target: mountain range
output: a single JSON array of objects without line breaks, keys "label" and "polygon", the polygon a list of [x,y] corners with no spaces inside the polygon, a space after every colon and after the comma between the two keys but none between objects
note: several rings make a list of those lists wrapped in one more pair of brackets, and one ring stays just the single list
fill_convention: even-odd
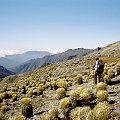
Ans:
[{"label": "mountain range", "polygon": [[10,75],[13,75],[16,74],[8,70],[2,66],[0,66],[0,78],[2,78],[6,77]]},{"label": "mountain range", "polygon": [[[6,77],[0,81],[0,91],[1,97],[0,101],[2,107],[0,108],[7,110],[3,114],[5,120],[9,120],[11,116],[11,118],[16,118],[16,116],[23,114],[23,107],[21,107],[21,104],[29,107],[29,104],[26,105],[26,101],[31,103],[33,111],[33,114],[30,120],[37,119],[47,119],[50,115],[51,119],[57,112],[57,119],[64,119],[68,120],[73,119],[77,116],[75,113],[81,111],[79,117],[81,120],[85,114],[85,117],[92,120],[95,118],[97,120],[98,115],[101,120],[115,120],[113,119],[119,120],[120,116],[119,98],[120,92],[119,88],[120,84],[120,41],[115,43],[114,43],[100,49],[92,51],[83,56],[77,57],[75,53],[71,54],[74,50],[69,50],[65,52],[57,55],[65,56],[63,55],[70,52],[69,56],[66,56],[66,60],[61,62],[54,63],[25,73]],[[104,79],[103,79],[105,83],[101,82],[96,85],[94,83],[94,74],[93,65],[95,61],[96,57],[97,57],[105,63],[105,66],[103,74]],[[49,62],[52,58],[51,57],[55,58],[56,55],[50,55]],[[67,113],[61,115],[61,111],[67,111]],[[44,59],[48,59],[45,56]],[[63,58],[59,58],[60,61]],[[77,48],[76,50],[80,52]],[[103,114],[106,112],[108,114]],[[40,64],[36,64],[37,66]],[[99,95],[98,93],[102,93]],[[106,95],[104,94],[106,91]],[[24,100],[24,102],[20,101]],[[74,58],[76,59],[71,59]]]},{"label": "mountain range", "polygon": [[60,62],[72,59],[79,56],[84,56],[94,51],[91,49],[78,48],[76,49],[70,49],[62,53],[60,53],[53,55],[46,56],[42,58],[33,59],[26,62],[22,64],[10,69],[12,71],[16,73],[22,73],[33,70],[40,67],[48,65],[53,63]]},{"label": "mountain range", "polygon": [[1,57],[0,60],[0,65],[3,66],[8,69],[12,67],[14,67],[27,61],[31,59],[40,58],[44,57],[45,56],[51,55],[52,53],[45,51],[28,51],[22,54],[7,55],[5,57]]}]

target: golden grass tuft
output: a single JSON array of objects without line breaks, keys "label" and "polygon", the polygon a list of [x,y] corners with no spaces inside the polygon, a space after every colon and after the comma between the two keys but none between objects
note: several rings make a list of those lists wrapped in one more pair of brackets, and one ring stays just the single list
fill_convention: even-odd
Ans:
[{"label": "golden grass tuft", "polygon": [[104,103],[100,103],[95,106],[93,110],[93,115],[95,116],[95,120],[108,120],[110,116],[110,108],[106,102],[102,102]]},{"label": "golden grass tuft", "polygon": [[22,115],[17,115],[11,118],[13,119],[10,120],[26,120],[24,116]]},{"label": "golden grass tuft", "polygon": [[56,91],[57,98],[60,99],[64,97],[65,97],[66,93],[66,90],[63,88],[58,88]]},{"label": "golden grass tuft", "polygon": [[59,104],[60,108],[60,109],[64,110],[69,107],[70,101],[70,99],[66,97],[66,98],[61,99]]},{"label": "golden grass tuft", "polygon": [[105,90],[99,90],[97,93],[97,101],[99,102],[106,101],[108,97],[108,92]]},{"label": "golden grass tuft", "polygon": [[106,90],[107,88],[107,84],[103,82],[101,82],[97,84],[96,87],[97,91],[102,90]]},{"label": "golden grass tuft", "polygon": [[24,98],[23,98],[20,100],[23,105],[27,105],[31,104],[31,100],[32,102],[31,98],[26,98],[28,97]]},{"label": "golden grass tuft", "polygon": [[71,120],[86,120],[87,115],[90,110],[91,110],[90,107],[76,107],[76,108],[71,110],[70,115]]}]

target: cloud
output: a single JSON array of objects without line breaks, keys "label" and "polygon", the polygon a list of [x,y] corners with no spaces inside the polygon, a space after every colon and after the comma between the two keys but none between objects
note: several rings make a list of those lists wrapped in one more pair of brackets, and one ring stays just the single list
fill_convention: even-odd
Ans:
[{"label": "cloud", "polygon": [[47,51],[54,54],[59,53],[66,51],[66,49],[44,49],[40,50],[0,50],[0,57],[5,57],[5,55],[12,55],[17,54],[21,54],[28,51]]},{"label": "cloud", "polygon": [[0,50],[0,57],[5,57],[3,56],[7,55],[20,54],[26,51],[14,50]]}]

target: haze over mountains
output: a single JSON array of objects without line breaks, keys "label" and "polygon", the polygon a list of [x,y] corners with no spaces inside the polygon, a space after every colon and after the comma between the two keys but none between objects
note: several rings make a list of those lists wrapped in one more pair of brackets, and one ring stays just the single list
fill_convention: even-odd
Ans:
[{"label": "haze over mountains", "polygon": [[88,49],[79,48],[75,49],[70,49],[62,53],[54,54],[55,55],[46,56],[42,58],[33,59],[26,62],[20,65],[18,65],[18,66],[11,69],[10,70],[16,73],[22,73],[33,70],[40,67],[48,65],[53,63],[65,61],[71,59],[75,58],[73,57],[83,56],[93,51],[92,49]]},{"label": "haze over mountains", "polygon": [[9,55],[5,55],[5,57],[0,57],[0,65],[4,66],[5,67],[8,69],[12,67],[14,67],[31,59],[40,58],[44,57],[45,56],[51,55],[52,53],[45,51],[30,51],[20,54]]},{"label": "haze over mountains", "polygon": [[[114,120],[110,118],[116,118],[116,120],[119,120],[119,97],[120,75],[120,41],[117,42],[109,45],[98,50],[97,49],[93,51],[93,50],[87,53],[80,57],[79,56],[80,51],[85,49],[81,49],[69,50],[65,52],[47,57],[40,58],[43,60],[43,58],[50,62],[54,59],[52,58],[58,58],[55,60],[63,60],[63,58],[66,58],[67,60],[60,62],[54,63],[50,65],[35,69],[35,70],[18,75],[7,77],[1,80],[0,83],[0,90],[3,96],[5,94],[11,93],[14,95],[16,95],[16,99],[4,97],[1,100],[3,103],[5,99],[7,101],[6,106],[10,108],[9,111],[6,111],[5,116],[8,120],[9,116],[14,115],[13,113],[18,114],[18,116],[21,112],[20,102],[21,98],[23,98],[27,96],[32,100],[33,109],[34,113],[32,117],[29,119],[31,120],[39,118],[44,115],[49,115],[49,111],[54,110],[53,107],[54,104],[55,108],[60,108],[60,104],[63,99],[69,98],[69,100],[74,97],[76,98],[76,103],[75,106],[71,106],[74,101],[70,101],[70,108],[69,113],[71,113],[71,109],[74,110],[74,109],[79,107],[80,109],[86,107],[84,108],[89,107],[90,108],[90,112],[95,109],[98,104],[100,104],[99,109],[96,110],[101,116],[100,115],[101,120],[103,120],[104,117],[101,118],[104,112],[105,108],[105,106],[101,107],[101,103],[104,103],[109,107],[110,120]],[[101,83],[98,85],[93,84],[94,76],[93,64],[94,64],[96,57],[98,57],[105,62],[104,75],[104,79],[105,84],[106,88],[104,86],[106,93],[107,91],[107,101],[106,98],[101,102],[101,98],[103,98],[102,94],[100,98],[98,95],[98,87]],[[58,94],[58,90],[62,88],[64,88],[66,92],[65,95]],[[63,119],[60,112],[59,114],[58,112],[60,119]],[[80,94],[70,94],[72,93],[76,93],[76,92]],[[99,89],[101,92],[101,87],[100,85]],[[65,110],[67,110],[66,106],[65,105]],[[30,68],[30,66],[32,64],[28,64]],[[66,120],[69,120],[69,116],[67,117],[68,119]],[[95,116],[97,114],[93,114],[92,116],[94,115]],[[76,115],[76,110],[75,112],[75,117]],[[101,114],[101,110],[102,112],[103,110],[102,115]],[[85,96],[86,97],[81,97],[81,96]],[[108,78],[105,77],[106,76],[108,76]],[[78,54],[78,56],[75,55]],[[83,114],[82,111],[81,114]],[[87,114],[89,114],[88,111]],[[71,59],[74,58],[76,59]],[[36,58],[35,61],[36,63]],[[38,65],[40,64],[35,64]],[[81,80],[80,78],[81,75]],[[104,119],[107,120],[109,119]]]},{"label": "haze over mountains", "polygon": [[8,70],[2,66],[0,66],[0,78],[2,78],[6,77],[10,75],[14,75],[14,73]]},{"label": "haze over mountains", "polygon": [[96,53],[97,49],[96,50],[80,48],[74,49],[70,49],[64,52],[52,55],[52,54],[46,51],[29,51],[25,53],[21,54],[13,55],[6,55],[5,57],[1,57],[0,60],[0,67],[1,65],[0,74],[1,78],[4,77],[11,75],[15,74],[13,73],[18,73],[16,74],[27,72],[35,69],[41,67],[58,62],[66,61],[77,57],[84,56],[88,57],[89,56],[96,56],[96,54],[104,56],[120,57],[119,51],[120,49],[120,41],[119,41],[115,43],[102,48],[102,49],[97,52]]}]

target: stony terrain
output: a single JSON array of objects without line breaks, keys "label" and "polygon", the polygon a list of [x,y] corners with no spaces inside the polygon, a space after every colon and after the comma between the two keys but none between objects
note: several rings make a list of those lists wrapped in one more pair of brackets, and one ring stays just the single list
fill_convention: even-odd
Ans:
[{"label": "stony terrain", "polygon": [[[27,73],[17,75],[4,78],[0,83],[0,120],[17,120],[17,117],[20,117],[22,108],[20,107],[22,106],[21,99],[27,97],[33,101],[31,103],[33,107],[33,116],[26,119],[31,120],[59,120],[57,119],[64,120],[104,120],[120,120],[120,75],[118,72],[116,75],[116,71],[119,72],[120,70],[120,57],[114,56],[109,56],[109,46],[112,51],[113,46],[117,46],[115,56],[120,52],[120,42],[116,43],[108,46],[98,51],[83,57],[80,57],[70,60],[64,62],[60,62],[43,67]],[[104,80],[105,84],[102,82],[102,89],[100,88],[101,84],[95,85],[93,83],[94,72],[93,67],[95,59],[97,56],[105,62],[104,75]],[[24,103],[25,105],[29,100],[28,98]],[[99,89],[102,90],[99,96]],[[22,116],[19,120],[24,120]],[[90,116],[95,116],[93,117]]]}]

